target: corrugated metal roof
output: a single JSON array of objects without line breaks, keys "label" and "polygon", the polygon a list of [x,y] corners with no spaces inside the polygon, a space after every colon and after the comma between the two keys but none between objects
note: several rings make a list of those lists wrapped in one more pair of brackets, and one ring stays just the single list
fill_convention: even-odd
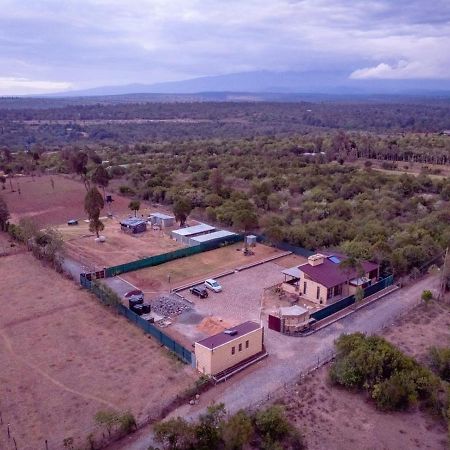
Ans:
[{"label": "corrugated metal roof", "polygon": [[222,332],[197,342],[199,344],[210,349],[213,349],[221,345],[225,344],[245,335],[262,327],[258,324],[252,321],[248,321],[243,323],[229,329],[237,332],[233,335],[226,334]]},{"label": "corrugated metal roof", "polygon": [[219,230],[212,233],[210,233],[190,238],[194,241],[201,243],[209,241],[220,238],[232,236],[236,235],[236,233],[224,230]]},{"label": "corrugated metal roof", "polygon": [[297,316],[305,314],[308,310],[298,305],[294,305],[290,307],[281,307],[280,310],[280,315],[283,316]]},{"label": "corrugated metal roof", "polygon": [[173,216],[167,215],[163,213],[155,212],[150,214],[150,217],[156,217],[162,219],[175,219],[175,217]]},{"label": "corrugated metal roof", "polygon": [[120,222],[121,225],[130,226],[136,226],[142,224],[146,224],[146,221],[141,219],[135,218],[129,218]]},{"label": "corrugated metal roof", "polygon": [[298,266],[294,266],[296,267],[287,268],[282,270],[282,273],[286,275],[290,276],[294,278],[300,278],[301,276],[300,270],[299,270]]},{"label": "corrugated metal roof", "polygon": [[180,236],[187,236],[199,233],[211,231],[215,230],[216,228],[212,226],[203,223],[198,225],[190,227],[180,229],[172,231],[173,234],[176,234]]}]

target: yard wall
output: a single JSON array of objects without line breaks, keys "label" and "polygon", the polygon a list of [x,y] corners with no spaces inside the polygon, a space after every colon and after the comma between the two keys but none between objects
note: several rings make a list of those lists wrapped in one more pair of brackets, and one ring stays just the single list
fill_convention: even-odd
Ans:
[{"label": "yard wall", "polygon": [[145,320],[125,306],[119,303],[113,303],[109,294],[98,285],[88,279],[85,274],[80,274],[80,284],[84,287],[92,291],[102,303],[106,305],[115,307],[118,313],[124,316],[144,331],[145,333],[150,335],[167,348],[178,356],[182,360],[188,364],[195,365],[195,357],[192,352],[168,336],[153,324]]},{"label": "yard wall", "polygon": [[[356,300],[354,295],[351,295],[335,303],[325,307],[311,314],[311,318],[312,318],[318,321],[323,319],[355,303]],[[364,298],[374,294],[387,287],[393,284],[393,275],[391,275],[370,286],[364,290]]]},{"label": "yard wall", "polygon": [[158,265],[177,259],[190,256],[207,251],[216,249],[223,246],[232,244],[243,240],[243,236],[239,235],[236,235],[227,237],[226,241],[218,241],[202,243],[198,245],[184,248],[163,254],[157,255],[150,257],[115,266],[109,267],[105,269],[105,277],[112,277],[120,274]]}]

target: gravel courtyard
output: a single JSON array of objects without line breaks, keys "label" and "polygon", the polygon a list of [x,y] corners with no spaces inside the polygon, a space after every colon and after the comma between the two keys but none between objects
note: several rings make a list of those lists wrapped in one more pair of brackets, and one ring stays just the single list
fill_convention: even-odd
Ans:
[{"label": "gravel courtyard", "polygon": [[183,296],[195,304],[194,311],[181,314],[175,323],[170,326],[193,341],[207,337],[207,334],[198,329],[197,325],[205,318],[212,317],[223,320],[226,324],[234,325],[249,320],[260,322],[260,311],[262,294],[265,288],[272,286],[282,281],[281,266],[273,262],[268,262],[240,272],[236,272],[218,279],[223,288],[223,292],[217,293],[208,291],[209,295],[205,300],[191,294],[188,289],[178,292]]}]

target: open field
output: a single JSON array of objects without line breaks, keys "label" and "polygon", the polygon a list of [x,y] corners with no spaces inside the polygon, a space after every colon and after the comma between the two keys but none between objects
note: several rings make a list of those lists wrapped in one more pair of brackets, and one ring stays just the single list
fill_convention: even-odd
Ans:
[{"label": "open field", "polygon": [[[180,286],[209,278],[224,272],[274,256],[283,252],[275,248],[259,244],[253,249],[255,255],[245,256],[242,251],[243,243],[238,243],[228,246],[172,261],[158,266],[143,269],[122,275],[123,278],[145,292],[155,293],[156,292],[165,292],[172,288]],[[170,274],[170,286],[168,278]]]},{"label": "open field", "polygon": [[168,234],[160,230],[153,230],[149,227],[147,231],[143,233],[133,234],[124,233],[120,227],[120,217],[115,217],[112,219],[104,219],[103,221],[105,228],[100,234],[106,237],[106,241],[102,243],[95,242],[95,234],[90,233],[88,224],[82,221],[76,226],[63,225],[57,228],[63,236],[68,255],[81,262],[86,266],[99,268],[108,267],[172,251],[183,247],[174,240],[172,240]]},{"label": "open field", "polygon": [[63,439],[70,436],[75,437],[75,447],[85,444],[87,435],[92,432],[98,437],[102,434],[95,428],[93,417],[98,410],[112,408],[121,411],[129,410],[141,421],[157,414],[179,392],[191,385],[195,376],[190,368],[170,358],[165,350],[125,319],[99,304],[95,298],[55,272],[43,266],[27,252],[0,258],[0,285],[2,313],[0,317],[0,407],[3,423],[0,427],[0,449],[14,449],[12,441],[7,439],[6,424],[10,423],[10,428],[20,450],[45,449],[44,440],[48,440],[50,450],[61,449]]},{"label": "open field", "polygon": [[[14,192],[11,192],[9,179],[6,185],[7,189],[1,191],[10,211],[13,222],[18,222],[21,217],[31,217],[42,227],[64,224],[70,219],[84,219],[86,215],[84,208],[84,199],[86,192],[84,185],[80,182],[65,176],[57,175],[45,175],[33,177],[15,177],[11,179]],[[120,212],[125,213],[128,207],[129,199],[114,194],[114,200],[112,209],[114,213]],[[54,190],[51,184],[52,178],[54,182]]]},{"label": "open field", "polygon": [[[446,429],[445,425],[425,411],[416,410],[404,413],[386,413],[377,411],[369,399],[358,393],[352,393],[340,388],[330,386],[328,382],[328,365],[310,375],[301,383],[284,395],[283,400],[290,411],[289,415],[300,428],[305,428],[310,449],[334,448],[332,449],[364,448],[377,450],[401,448],[416,449],[447,449]],[[428,349],[432,346],[450,346],[450,306],[433,302],[429,306],[419,305],[396,321],[381,334],[405,352],[426,364]]]}]

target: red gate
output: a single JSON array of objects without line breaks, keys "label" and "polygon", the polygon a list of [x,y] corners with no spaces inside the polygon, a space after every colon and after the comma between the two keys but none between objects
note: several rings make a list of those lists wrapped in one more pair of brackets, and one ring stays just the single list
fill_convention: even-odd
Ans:
[{"label": "red gate", "polygon": [[281,320],[279,317],[271,315],[269,315],[268,318],[268,328],[278,332],[281,332]]}]

